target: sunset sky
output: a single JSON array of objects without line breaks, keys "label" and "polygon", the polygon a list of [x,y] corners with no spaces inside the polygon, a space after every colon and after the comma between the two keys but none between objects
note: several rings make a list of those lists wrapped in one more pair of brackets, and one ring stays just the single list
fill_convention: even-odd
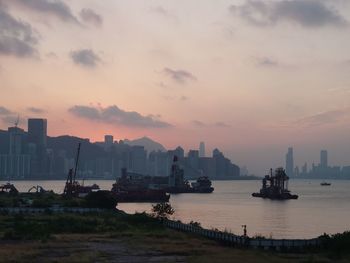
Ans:
[{"label": "sunset sky", "polygon": [[208,152],[217,147],[234,162],[257,174],[264,174],[268,168],[283,165],[287,147],[294,146],[296,165],[302,165],[305,161],[318,163],[320,149],[328,149],[330,165],[350,165],[350,0],[281,0],[277,1],[229,0],[6,0],[0,0],[0,129],[6,129],[20,116],[20,126],[26,129],[26,118],[31,117],[48,118],[48,132],[50,136],[68,134],[100,141],[105,134],[112,134],[118,139],[148,136],[170,149],[182,144],[186,150],[198,147],[200,141],[206,142]]}]

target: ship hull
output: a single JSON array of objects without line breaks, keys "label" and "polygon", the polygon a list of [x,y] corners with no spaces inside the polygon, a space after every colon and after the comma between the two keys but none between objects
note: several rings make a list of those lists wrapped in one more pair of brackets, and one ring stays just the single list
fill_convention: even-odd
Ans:
[{"label": "ship hull", "polygon": [[141,202],[147,203],[168,202],[170,198],[170,195],[166,194],[165,192],[141,191],[130,191],[128,192],[122,192],[114,193],[118,203],[127,203],[138,202],[143,203]]},{"label": "ship hull", "polygon": [[172,187],[174,188],[167,188],[166,191],[168,193],[174,194],[187,193],[211,193],[215,190],[214,189],[213,187],[207,188],[196,189],[194,188],[178,188]]},{"label": "ship hull", "polygon": [[288,194],[280,194],[272,195],[257,193],[253,193],[252,195],[253,197],[257,197],[266,199],[277,200],[285,200],[294,199],[298,199],[298,195]]}]

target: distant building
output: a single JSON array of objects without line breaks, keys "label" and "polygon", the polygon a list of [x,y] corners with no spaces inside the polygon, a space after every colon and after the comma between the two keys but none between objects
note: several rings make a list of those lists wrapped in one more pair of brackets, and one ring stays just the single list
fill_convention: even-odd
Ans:
[{"label": "distant building", "polygon": [[28,119],[28,142],[31,143],[35,143],[38,147],[42,147],[46,148],[47,144],[47,120],[45,119]]},{"label": "distant building", "polygon": [[302,174],[304,175],[308,173],[308,167],[306,161],[305,163],[302,167]]},{"label": "distant building", "polygon": [[130,160],[129,158],[130,163],[129,166],[133,172],[141,174],[145,174],[147,172],[146,168],[147,164],[147,152],[144,148],[143,146],[133,146],[131,147],[130,156]]},{"label": "distant building", "polygon": [[105,150],[107,150],[111,149],[111,146],[112,148],[114,142],[114,138],[113,135],[105,135],[104,140],[104,146]]},{"label": "distant building", "polygon": [[22,153],[22,146],[23,142],[24,130],[17,127],[10,127],[8,128],[9,138],[9,155],[17,155]]},{"label": "distant building", "polygon": [[327,168],[328,166],[328,154],[327,150],[321,150],[320,153],[320,166],[323,168]]},{"label": "distant building", "polygon": [[8,154],[0,155],[0,178],[4,180],[19,179],[25,179],[29,177],[30,173],[30,156],[27,154],[23,154],[23,144],[24,130],[17,127],[9,127],[8,129],[9,139],[8,144],[9,142],[9,150]]},{"label": "distant building", "polygon": [[199,149],[199,157],[203,158],[201,157],[206,157],[205,147],[205,143],[204,142],[200,142]]},{"label": "distant building", "polygon": [[32,177],[36,179],[41,178],[47,177],[49,172],[49,163],[47,151],[47,119],[28,119],[28,147],[30,148],[31,156],[30,160],[31,162],[31,171],[30,173]]},{"label": "distant building", "polygon": [[294,148],[290,147],[289,146],[288,151],[286,155],[286,173],[289,177],[293,177],[294,175],[294,162],[293,153],[293,149]]}]

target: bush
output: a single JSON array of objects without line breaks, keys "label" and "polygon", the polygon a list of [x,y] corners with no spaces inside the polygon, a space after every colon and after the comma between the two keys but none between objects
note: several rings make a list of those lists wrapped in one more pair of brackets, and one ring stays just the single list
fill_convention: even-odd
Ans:
[{"label": "bush", "polygon": [[350,249],[349,251],[350,243],[350,231],[345,231],[347,232],[335,234],[330,236],[330,235],[325,234],[319,238],[323,239],[323,244],[326,249],[327,250],[337,255],[350,254]]},{"label": "bush", "polygon": [[86,205],[87,207],[94,208],[100,208],[111,209],[115,209],[117,205],[117,203],[116,199],[110,191],[98,191],[96,192],[91,192],[85,197]]},{"label": "bush", "polygon": [[170,218],[169,217],[169,216],[174,214],[175,212],[175,211],[169,203],[159,203],[155,205],[152,205],[152,212],[154,217],[162,220]]}]

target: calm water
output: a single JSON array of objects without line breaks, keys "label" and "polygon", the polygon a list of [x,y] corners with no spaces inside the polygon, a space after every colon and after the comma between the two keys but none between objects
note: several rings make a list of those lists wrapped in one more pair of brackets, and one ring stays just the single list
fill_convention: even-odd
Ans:
[{"label": "calm water", "polygon": [[[350,181],[333,181],[331,186],[320,186],[320,180],[291,180],[289,186],[292,192],[299,195],[299,200],[277,201],[267,200],[251,197],[251,193],[260,189],[260,181],[213,181],[215,191],[211,194],[179,194],[171,196],[170,201],[176,212],[173,218],[188,222],[192,220],[200,222],[204,227],[230,230],[234,233],[243,234],[241,225],[246,224],[249,235],[261,234],[278,238],[309,238],[318,236],[324,233],[335,233],[350,230]],[[16,187],[21,191],[26,191],[33,185],[40,185],[47,189],[51,189],[58,193],[63,193],[64,181],[27,181],[23,182],[15,182]],[[118,204],[118,208],[130,213],[146,211],[150,211],[151,204],[130,203]],[[110,189],[113,181],[89,181],[85,184],[97,183],[103,189]]]}]

